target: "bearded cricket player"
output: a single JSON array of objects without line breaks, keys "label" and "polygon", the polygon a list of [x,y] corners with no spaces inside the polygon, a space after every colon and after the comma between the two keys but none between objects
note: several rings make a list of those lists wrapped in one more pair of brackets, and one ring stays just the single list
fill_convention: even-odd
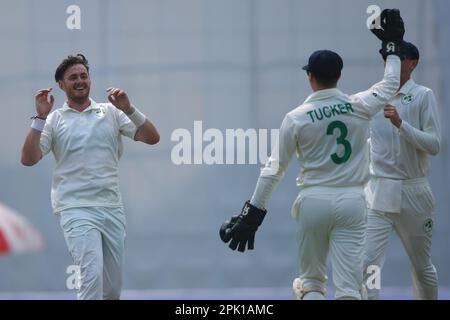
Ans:
[{"label": "bearded cricket player", "polygon": [[157,130],[150,120],[136,107],[132,105],[126,92],[118,88],[108,88],[106,93],[109,103],[97,103],[90,96],[91,81],[88,61],[82,54],[65,58],[56,69],[55,80],[68,99],[61,107],[52,111],[55,98],[50,94],[52,88],[38,90],[35,97],[36,113],[22,149],[22,163],[27,166],[32,166],[39,162],[42,157],[52,151],[56,162],[51,189],[51,200],[54,213],[59,217],[67,246],[75,265],[79,267],[81,279],[79,284],[78,299],[119,299],[122,285],[122,271],[126,221],[119,187],[118,166],[123,150],[122,136],[151,145],[157,144],[160,138]]}]

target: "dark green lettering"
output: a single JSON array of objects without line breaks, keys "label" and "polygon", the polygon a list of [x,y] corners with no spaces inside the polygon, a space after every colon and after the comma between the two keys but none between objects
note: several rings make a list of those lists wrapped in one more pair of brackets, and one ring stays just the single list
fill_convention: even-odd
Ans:
[{"label": "dark green lettering", "polygon": [[[324,116],[328,118],[331,117],[331,111],[330,113],[329,108],[328,106],[324,106],[323,109],[323,114],[326,115]],[[328,113],[326,112],[328,109]]]},{"label": "dark green lettering", "polygon": [[336,114],[334,113],[337,113],[337,115],[340,115],[340,112],[336,105],[332,105],[334,106],[330,106],[334,117]]},{"label": "dark green lettering", "polygon": [[[317,113],[317,109],[315,110],[314,111],[314,112],[316,116],[316,117],[318,120],[322,120],[323,118],[322,110],[318,109],[319,112],[319,114]],[[320,113],[320,117],[319,115]]]},{"label": "dark green lettering", "polygon": [[352,105],[350,103],[346,103],[345,106],[348,112],[352,112],[353,114],[354,110],[352,109]]},{"label": "dark green lettering", "polygon": [[336,140],[337,144],[339,145],[340,144],[344,146],[344,153],[341,157],[337,153],[333,153],[331,156],[332,161],[337,164],[339,165],[345,163],[349,159],[352,152],[352,148],[350,142],[346,139],[348,132],[347,127],[344,122],[338,121],[333,121],[335,122],[331,122],[327,128],[327,135],[333,135],[334,130],[337,129],[340,131],[340,135]]}]

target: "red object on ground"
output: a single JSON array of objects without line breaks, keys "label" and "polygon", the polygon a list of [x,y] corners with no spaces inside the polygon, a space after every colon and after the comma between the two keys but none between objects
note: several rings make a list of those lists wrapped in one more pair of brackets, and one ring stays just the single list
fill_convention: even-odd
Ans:
[{"label": "red object on ground", "polygon": [[39,250],[44,247],[44,239],[31,223],[21,215],[10,208],[1,203],[0,204],[0,255],[20,253]]}]

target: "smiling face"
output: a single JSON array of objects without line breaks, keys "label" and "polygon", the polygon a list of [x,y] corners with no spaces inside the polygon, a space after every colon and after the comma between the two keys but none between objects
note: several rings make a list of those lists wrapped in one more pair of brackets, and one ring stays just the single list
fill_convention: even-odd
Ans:
[{"label": "smiling face", "polygon": [[58,82],[60,87],[66,94],[68,100],[78,103],[82,103],[89,99],[90,88],[91,84],[89,74],[86,68],[83,64],[75,64],[68,68],[63,75],[63,79]]}]

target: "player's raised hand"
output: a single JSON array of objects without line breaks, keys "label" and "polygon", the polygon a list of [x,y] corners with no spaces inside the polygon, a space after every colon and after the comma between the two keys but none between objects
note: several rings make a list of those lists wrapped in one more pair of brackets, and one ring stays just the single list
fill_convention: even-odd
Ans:
[{"label": "player's raised hand", "polygon": [[129,113],[132,109],[131,104],[127,95],[125,91],[121,89],[112,87],[107,88],[108,96],[108,100],[117,108],[121,110],[126,113]]},{"label": "player's raised hand", "polygon": [[[405,29],[403,20],[398,9],[384,9],[379,17],[375,18],[372,22],[370,30],[378,39],[382,41],[382,47],[379,53],[385,58],[390,54],[394,54],[402,58],[401,51],[401,44],[403,40]],[[380,20],[380,24],[378,27],[375,23]]]},{"label": "player's raised hand", "polygon": [[404,23],[402,18],[398,9],[384,9],[381,13],[379,18],[380,26],[376,26],[376,21],[378,20],[378,16],[373,22],[372,20],[371,31],[379,40],[384,41],[393,41],[397,42],[402,41],[405,32]]},{"label": "player's raised hand", "polygon": [[44,118],[46,118],[51,111],[52,108],[54,104],[54,96],[50,94],[50,101],[48,98],[49,93],[52,91],[52,87],[47,89],[42,89],[38,90],[35,96],[35,101],[37,116]]}]

